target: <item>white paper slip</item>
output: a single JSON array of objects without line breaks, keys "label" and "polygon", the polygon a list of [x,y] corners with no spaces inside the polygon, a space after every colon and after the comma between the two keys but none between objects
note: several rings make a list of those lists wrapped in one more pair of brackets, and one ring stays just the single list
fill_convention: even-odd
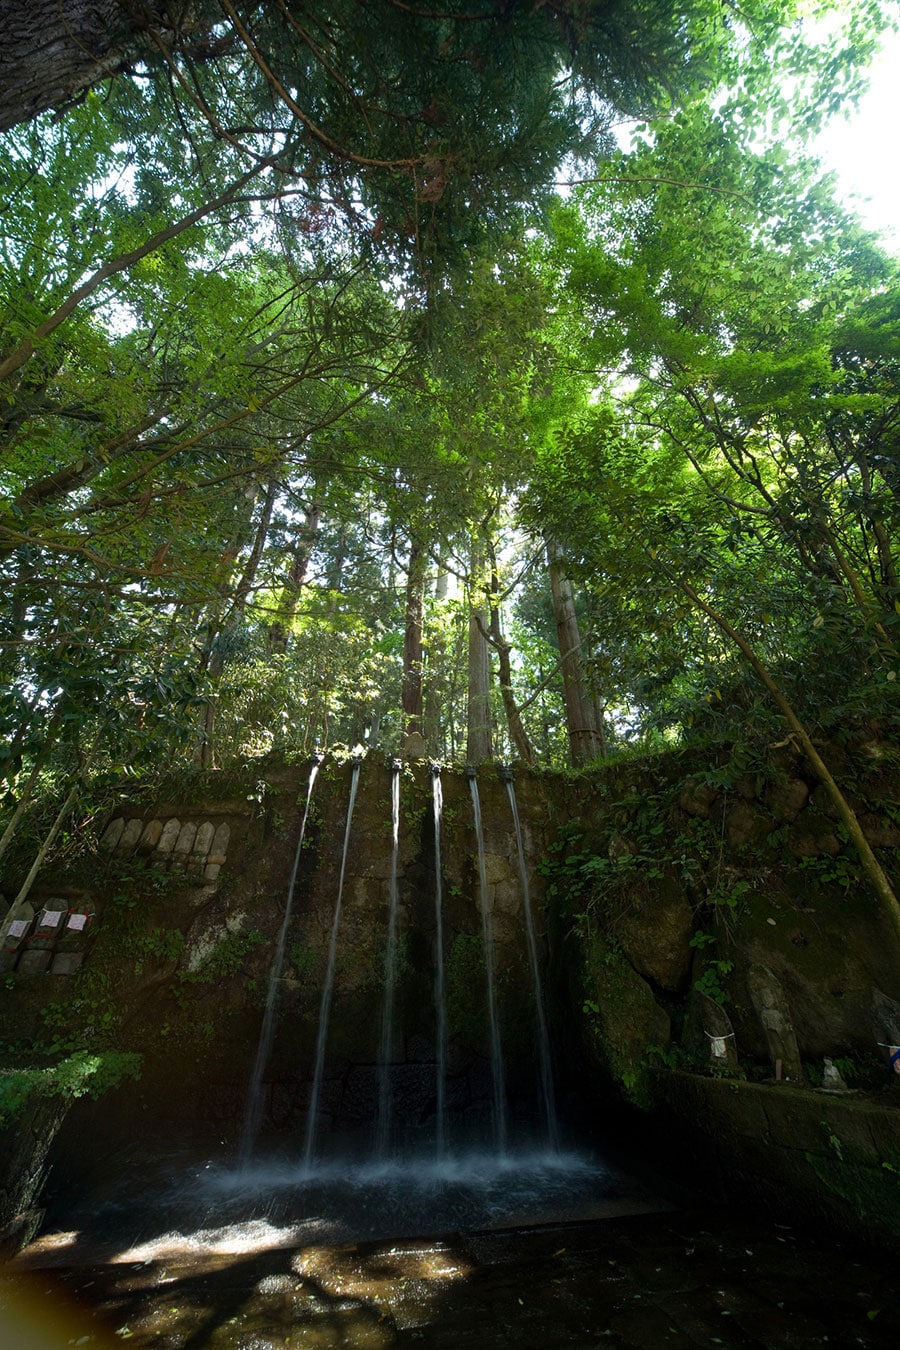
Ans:
[{"label": "white paper slip", "polygon": [[39,927],[45,928],[48,927],[58,927],[65,911],[45,910],[39,922]]},{"label": "white paper slip", "polygon": [[85,928],[88,916],[84,913],[72,913],[69,917],[66,927],[73,930],[80,931]]},{"label": "white paper slip", "polygon": [[7,936],[14,938],[18,938],[22,936],[27,932],[29,925],[29,921],[25,920],[15,920],[10,923],[7,932]]}]

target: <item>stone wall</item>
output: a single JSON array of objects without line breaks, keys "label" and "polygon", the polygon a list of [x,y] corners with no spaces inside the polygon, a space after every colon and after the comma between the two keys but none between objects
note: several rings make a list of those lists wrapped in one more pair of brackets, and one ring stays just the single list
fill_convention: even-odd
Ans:
[{"label": "stone wall", "polygon": [[[781,747],[757,773],[736,772],[724,754],[717,765],[686,756],[608,768],[585,787],[576,827],[554,858],[554,909],[570,1027],[579,1029],[569,1061],[600,1102],[611,1087],[648,1115],[650,1134],[662,1142],[662,1161],[686,1148],[692,1178],[735,1200],[740,1194],[783,1214],[900,1236],[900,1077],[890,1069],[890,1046],[900,1044],[900,955],[896,935],[839,827],[832,807],[793,752]],[[863,746],[855,759],[832,750],[871,844],[896,888],[900,880],[900,776],[888,755]]]},{"label": "stone wall", "polygon": [[[12,960],[14,990],[4,992],[23,1026],[50,1003],[69,1005],[76,1038],[96,989],[115,1006],[114,1045],[143,1053],[145,1072],[126,1109],[149,1130],[163,1117],[185,1129],[218,1129],[234,1137],[240,1128],[274,952],[284,914],[310,768],[275,765],[247,793],[217,797],[212,779],[192,799],[133,806],[125,799],[105,824],[92,860],[76,879],[47,871],[34,895],[35,925],[50,904],[71,907],[73,893],[91,918],[76,963],[62,968],[48,949],[34,965],[35,930]],[[390,762],[372,755],[362,764],[344,877],[322,1107],[325,1127],[370,1127],[375,1115],[392,849]],[[321,995],[338,892],[352,765],[329,759],[318,774],[298,873],[278,997],[277,1029],[266,1074],[264,1127],[301,1133],[309,1099]],[[433,1129],[436,1073],[435,954],[435,838],[431,773],[424,762],[402,770],[399,833],[397,986],[392,1049],[395,1113],[409,1131]],[[470,788],[462,773],[442,774],[441,884],[449,1045],[447,1104],[461,1121],[483,1126],[491,1102],[490,1054],[478,863]],[[479,774],[485,841],[485,876],[493,929],[495,980],[508,1092],[513,1113],[525,1118],[536,1115],[535,1005],[525,939],[523,899],[514,827],[505,785],[492,767]],[[539,865],[555,827],[538,778],[518,786],[539,948],[546,953]]]},{"label": "stone wall", "polygon": [[[898,1120],[884,1041],[900,1035],[900,959],[891,926],[885,921],[827,804],[790,749],[752,775],[729,764],[727,750],[617,764],[574,778],[516,769],[515,784],[560,1083],[568,1084],[570,1099],[604,1102],[612,1092],[661,1120],[725,1140],[735,1157],[746,1149],[746,1173],[766,1175],[768,1149],[790,1149],[783,1126],[756,1129],[758,1093],[815,1095],[827,1055],[850,1077],[860,1099]],[[190,797],[142,806],[124,800],[106,824],[98,847],[76,868],[56,875],[50,866],[33,895],[37,917],[50,904],[92,915],[79,939],[82,963],[37,962],[32,970],[13,952],[11,977],[0,987],[0,1015],[15,1021],[23,1039],[61,1025],[75,1048],[137,1050],[145,1057],[141,1081],[91,1120],[114,1132],[215,1132],[236,1140],[244,1113],[273,954],[284,915],[310,766],[261,765],[251,775],[201,779]],[[371,1129],[375,1111],[392,843],[391,763],[370,755],[362,768],[349,838],[322,1109],[329,1129]],[[264,1127],[300,1138],[310,1092],[320,1001],[344,845],[352,766],[332,759],[321,766],[298,872],[270,1062],[264,1075]],[[398,851],[399,948],[393,1060],[396,1116],[410,1137],[432,1130],[435,1103],[435,826],[428,764],[404,765]],[[489,1033],[471,788],[463,775],[445,770],[441,879],[450,1039],[448,1100],[457,1120],[484,1130],[490,1112]],[[495,939],[496,987],[512,1111],[523,1120],[538,1116],[535,1017],[523,918],[523,896],[506,785],[493,765],[477,774],[485,830],[485,876]],[[887,871],[896,879],[898,775],[888,762],[864,749],[854,765],[855,805]],[[812,1184],[838,1194],[842,1159],[826,1134]],[[773,1152],[770,1170],[784,1194],[791,1194],[791,1164]],[[866,1154],[858,1165],[888,1175],[894,1153]],[[853,1140],[832,1130],[845,1155]],[[746,1129],[733,1128],[746,1103]]]}]

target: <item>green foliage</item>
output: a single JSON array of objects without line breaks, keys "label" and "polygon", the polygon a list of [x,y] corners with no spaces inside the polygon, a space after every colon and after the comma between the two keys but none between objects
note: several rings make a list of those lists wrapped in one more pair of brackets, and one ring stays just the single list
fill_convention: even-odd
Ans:
[{"label": "green foliage", "polygon": [[179,929],[155,928],[137,938],[134,945],[139,957],[138,969],[140,969],[140,958],[145,957],[165,963],[177,962],[183,954],[185,943],[184,933]]},{"label": "green foliage", "polygon": [[584,850],[584,834],[581,828],[572,821],[562,827],[555,841],[550,845],[547,855],[539,862],[539,871],[547,880],[547,899],[562,896],[572,899],[584,894],[590,884],[585,869],[600,861]]},{"label": "green foliage", "polygon": [[317,955],[312,948],[300,942],[296,942],[288,949],[287,958],[294,973],[304,987],[314,974],[318,963]]},{"label": "green foliage", "polygon": [[114,1088],[124,1081],[137,1078],[140,1073],[141,1058],[138,1054],[107,1052],[100,1055],[79,1050],[48,1068],[8,1069],[0,1070],[0,1125],[12,1120],[34,1096],[50,1096],[73,1100],[86,1095],[97,1097]]},{"label": "green foliage", "polygon": [[800,860],[799,865],[801,869],[812,874],[818,883],[839,886],[843,891],[848,892],[862,883],[863,875],[859,860],[852,854],[841,853],[834,856],[825,855],[805,857]]},{"label": "green foliage", "polygon": [[242,968],[248,956],[266,941],[264,935],[257,930],[251,929],[244,931],[228,932],[222,937],[196,970],[183,970],[178,973],[179,982],[184,986],[217,984],[236,975]]},{"label": "green foliage", "polygon": [[725,1005],[728,1001],[727,978],[734,968],[734,962],[722,959],[708,959],[701,974],[694,982],[693,987],[697,992],[709,998],[721,1006]]},{"label": "green foliage", "polygon": [[[838,733],[877,717],[888,736],[898,720],[898,484],[892,448],[900,396],[900,324],[895,270],[836,201],[802,144],[829,111],[855,96],[885,15],[874,0],[834,8],[827,42],[801,21],[794,0],[752,0],[733,13],[710,0],[424,8],[343,0],[297,26],[259,6],[252,28],[274,76],[267,80],[225,18],[199,61],[210,7],[164,36],[170,64],[150,58],[63,112],[10,130],[0,149],[4,241],[0,256],[0,426],[4,449],[0,486],[0,741],[8,745],[5,825],[23,796],[47,800],[74,776],[146,781],[161,763],[208,768],[274,752],[298,759],[318,744],[396,748],[403,726],[405,591],[413,543],[428,560],[423,632],[426,737],[430,752],[455,762],[465,755],[469,605],[491,591],[510,647],[509,689],[540,762],[560,766],[567,758],[566,693],[543,558],[548,535],[560,544],[573,582],[586,681],[612,748],[656,748],[713,738],[770,743],[784,733],[739,650],[685,586],[738,629],[815,729]],[[26,814],[10,870],[26,869],[46,830],[40,810]],[[620,117],[641,117],[629,149],[617,149],[610,130]],[[583,182],[564,197],[549,193],[562,162]],[[474,560],[472,536],[492,543],[495,576]],[[74,823],[57,855],[78,846]]]}]

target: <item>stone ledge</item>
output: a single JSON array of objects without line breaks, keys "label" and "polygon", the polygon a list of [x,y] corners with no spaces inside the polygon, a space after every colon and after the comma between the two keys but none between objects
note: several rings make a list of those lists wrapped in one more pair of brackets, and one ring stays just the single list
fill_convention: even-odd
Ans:
[{"label": "stone ledge", "polygon": [[654,1069],[647,1072],[655,1110],[663,1125],[675,1125],[693,1148],[718,1175],[718,1189],[733,1199],[732,1183],[735,1175],[758,1199],[788,1214],[826,1220],[846,1229],[869,1228],[880,1235],[900,1239],[900,1107],[861,1096],[834,1096],[807,1088],[708,1077],[679,1070]]}]

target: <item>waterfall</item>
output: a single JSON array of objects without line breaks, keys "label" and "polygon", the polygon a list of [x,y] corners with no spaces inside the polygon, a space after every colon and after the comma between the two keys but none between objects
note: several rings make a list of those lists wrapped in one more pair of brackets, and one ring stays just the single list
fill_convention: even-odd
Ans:
[{"label": "waterfall", "polygon": [[279,985],[283,970],[287,936],[293,908],[296,882],[315,780],[323,757],[316,753],[311,766],[305,804],[288,889],[284,914],[269,974],[267,997],[259,1041],[249,1083],[247,1106],[239,1154],[240,1167],[246,1167],[250,1159],[260,1127],[263,1107],[262,1080],[271,1052],[274,1031]]},{"label": "waterfall", "polygon": [[441,841],[441,831],[443,808],[442,787],[439,766],[432,765],[435,868],[435,986],[436,1036],[436,1154],[439,1161],[445,1156],[447,1136],[446,1078],[447,1042],[447,1021],[444,958]]},{"label": "waterfall", "polygon": [[493,1099],[493,1119],[495,1148],[498,1153],[506,1152],[506,1116],[504,1072],[495,990],[494,969],[494,955],[492,921],[487,889],[483,831],[478,787],[474,769],[467,768],[473,807],[478,854],[480,897],[490,1034]]},{"label": "waterfall", "polygon": [[379,1109],[375,1148],[376,1156],[383,1159],[387,1153],[390,1133],[391,1099],[390,1069],[393,1035],[393,1019],[395,992],[398,907],[398,858],[401,761],[395,760],[392,766],[392,846],[390,880],[388,925],[385,962],[385,979],[382,1018],[382,1028],[378,1069]]},{"label": "waterfall", "polygon": [[326,972],[320,1006],[318,1033],[313,1081],[308,1114],[304,1152],[304,1164],[307,1169],[311,1166],[316,1133],[316,1120],[321,1093],[328,1028],[334,981],[339,923],[351,825],[361,766],[357,759],[353,766],[338,887],[329,945]]},{"label": "waterfall", "polygon": [[523,838],[512,777],[510,772],[505,780],[515,829],[525,922],[526,937],[531,969],[536,1018],[542,1105],[548,1146],[555,1152],[559,1152],[559,1135],[554,1093],[549,1038],[547,1028],[542,984],[534,928]]}]

